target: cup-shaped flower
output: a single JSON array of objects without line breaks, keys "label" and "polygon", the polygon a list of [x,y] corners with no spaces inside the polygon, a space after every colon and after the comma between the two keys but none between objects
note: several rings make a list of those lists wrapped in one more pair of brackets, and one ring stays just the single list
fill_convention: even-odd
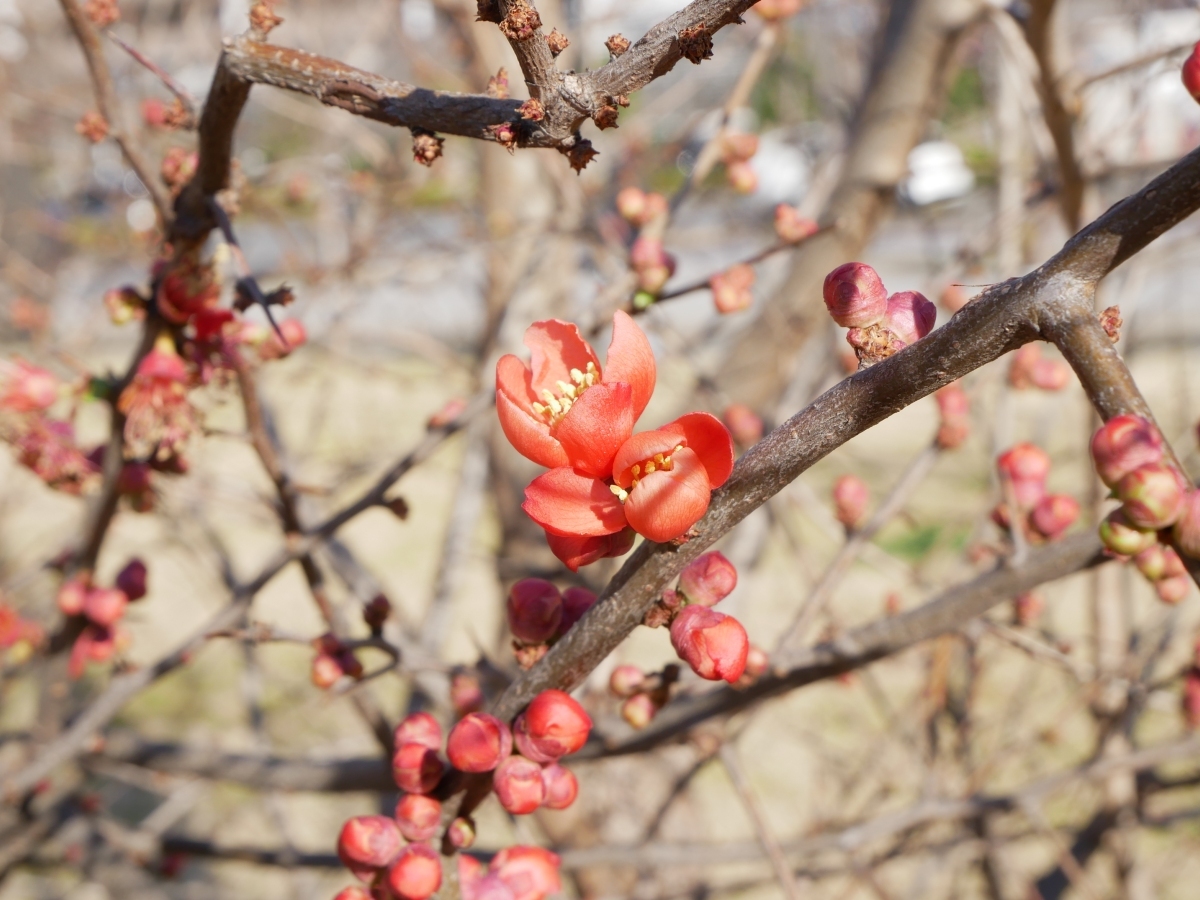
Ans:
[{"label": "cup-shaped flower", "polygon": [[1077,519],[1080,511],[1079,503],[1069,495],[1045,495],[1034,507],[1030,515],[1030,523],[1037,533],[1048,540],[1054,540],[1061,536]]},{"label": "cup-shaped flower", "polygon": [[865,482],[853,475],[842,475],[835,481],[832,492],[836,518],[848,528],[856,528],[863,523],[869,501],[869,490]]},{"label": "cup-shaped flower", "polygon": [[912,344],[924,337],[931,331],[936,320],[936,306],[921,293],[913,291],[896,292],[887,299],[884,326],[906,344]]},{"label": "cup-shaped flower", "polygon": [[426,843],[411,843],[404,849],[388,869],[385,880],[387,887],[397,900],[426,900],[434,894],[441,885],[442,879],[441,861],[436,851]]},{"label": "cup-shaped flower", "polygon": [[513,846],[501,850],[493,859],[490,869],[504,881],[514,893],[514,900],[540,900],[561,890],[560,859],[556,854],[543,848],[531,846]]},{"label": "cup-shaped flower", "polygon": [[877,272],[865,263],[849,262],[836,268],[826,276],[823,287],[823,299],[831,316],[838,325],[849,328],[861,328],[878,323],[883,320],[887,312],[887,292]]},{"label": "cup-shaped flower", "polygon": [[558,636],[565,634],[575,623],[579,621],[596,602],[598,598],[596,594],[586,588],[578,586],[573,586],[562,591],[562,603],[563,613],[561,622],[558,629]]},{"label": "cup-shaped flower", "polygon": [[490,771],[496,768],[512,751],[512,732],[504,722],[486,713],[474,712],[463,717],[450,732],[447,744],[447,754],[452,765],[462,771],[476,773]]},{"label": "cup-shaped flower", "polygon": [[514,754],[503,761],[496,769],[493,776],[493,787],[503,808],[514,815],[521,815],[531,813],[539,807],[545,798],[545,786],[542,776],[542,767],[532,760]]},{"label": "cup-shaped flower", "polygon": [[129,601],[133,602],[141,599],[147,594],[147,567],[140,559],[136,558],[127,563],[117,576],[115,582],[115,587],[124,593]]},{"label": "cup-shaped flower", "polygon": [[578,795],[579,787],[576,777],[570,770],[558,763],[552,763],[542,768],[542,775],[545,788],[545,798],[543,803],[547,808],[557,810],[565,809],[572,805]]},{"label": "cup-shaped flower", "polygon": [[353,817],[345,822],[339,836],[337,850],[340,859],[361,881],[370,881],[378,871],[390,865],[400,852],[403,842],[399,827],[393,819],[379,815]]},{"label": "cup-shaped flower", "polygon": [[392,763],[394,780],[400,789],[407,792],[424,794],[433,791],[441,777],[444,766],[434,749],[418,742],[409,742],[399,746],[395,752]]},{"label": "cup-shaped flower", "polygon": [[548,581],[535,578],[527,578],[514,583],[509,592],[506,605],[507,618],[510,630],[517,640],[528,643],[539,643],[547,641],[554,637],[558,631],[563,615],[562,597],[557,587]]},{"label": "cup-shaped flower", "polygon": [[1200,491],[1190,490],[1186,495],[1182,511],[1174,527],[1173,536],[1180,551],[1192,558],[1200,559]]},{"label": "cup-shaped flower", "polygon": [[677,615],[670,628],[671,642],[677,653],[700,677],[710,680],[724,680],[732,684],[740,678],[745,668],[749,647],[748,637],[742,625],[734,618],[701,606],[687,606]]},{"label": "cup-shaped flower", "polygon": [[1144,418],[1130,414],[1123,414],[1108,420],[1094,435],[1091,442],[1091,452],[1097,473],[1106,485],[1113,488],[1125,476],[1141,466],[1160,462],[1163,455],[1163,442],[1158,429]]},{"label": "cup-shaped flower", "polygon": [[737,571],[733,564],[719,551],[711,551],[698,557],[685,567],[679,578],[678,590],[684,594],[688,603],[709,607],[714,606],[730,594],[737,585]]},{"label": "cup-shaped flower", "polygon": [[418,712],[409,715],[396,726],[393,736],[393,745],[399,747],[407,743],[417,743],[436,751],[441,747],[442,739],[442,729],[437,720],[429,712]]},{"label": "cup-shaped flower", "polygon": [[1135,556],[1158,542],[1155,530],[1136,527],[1120,508],[1110,513],[1099,525],[1099,534],[1101,541],[1108,550],[1120,556]]},{"label": "cup-shaped flower", "polygon": [[1115,491],[1130,522],[1135,526],[1148,529],[1160,529],[1172,526],[1182,513],[1187,485],[1177,471],[1171,466],[1159,462],[1142,466],[1124,476],[1115,487]]},{"label": "cup-shaped flower", "polygon": [[101,626],[111,626],[121,619],[124,614],[128,600],[123,592],[114,588],[91,588],[84,597],[83,614],[94,623]]},{"label": "cup-shaped flower", "polygon": [[440,824],[441,804],[437,799],[420,794],[405,794],[397,805],[395,813],[395,818],[402,835],[409,841],[423,841],[432,838],[437,832]]},{"label": "cup-shaped flower", "polygon": [[498,417],[507,438],[522,455],[546,467],[571,466],[587,476],[606,477],[618,448],[631,435],[633,426],[649,401],[655,385],[656,369],[649,341],[630,316],[619,310],[614,316],[613,336],[603,370],[595,353],[573,324],[554,319],[536,322],[525,333],[525,343],[532,353],[529,365],[509,353],[497,363],[496,398]]}]

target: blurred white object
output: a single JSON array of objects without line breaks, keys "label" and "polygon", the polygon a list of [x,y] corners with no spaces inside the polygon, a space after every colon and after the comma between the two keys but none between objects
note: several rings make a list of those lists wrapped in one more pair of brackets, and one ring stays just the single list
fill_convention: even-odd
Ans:
[{"label": "blurred white object", "polygon": [[436,28],[436,11],[432,0],[404,0],[400,5],[401,28],[408,37],[415,40],[425,40],[430,38],[434,35]]},{"label": "blurred white object", "polygon": [[807,192],[811,181],[811,165],[805,153],[798,147],[784,140],[780,132],[765,132],[760,137],[758,153],[749,161],[758,178],[758,186],[754,196],[773,205],[781,202],[798,203]]},{"label": "blurred white object", "polygon": [[130,203],[126,210],[126,218],[128,226],[136,233],[144,233],[150,231],[157,223],[157,217],[154,206],[149,199],[141,198]]},{"label": "blurred white object", "polygon": [[909,176],[901,186],[901,191],[912,203],[921,206],[965,196],[973,189],[975,181],[974,175],[966,165],[961,150],[954,144],[947,141],[931,141],[919,145],[912,150],[908,157]]}]

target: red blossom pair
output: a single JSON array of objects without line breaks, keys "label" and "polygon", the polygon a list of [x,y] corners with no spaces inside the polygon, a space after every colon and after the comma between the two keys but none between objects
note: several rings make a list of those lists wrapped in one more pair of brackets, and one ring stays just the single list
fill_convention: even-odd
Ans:
[{"label": "red blossom pair", "polygon": [[711,491],[725,482],[733,467],[733,447],[729,432],[717,418],[705,412],[689,413],[656,430],[634,434],[633,427],[648,403],[655,385],[656,369],[649,341],[630,316],[619,310],[614,317],[613,336],[604,368],[575,325],[557,320],[538,321],[526,331],[525,342],[533,354],[529,366],[513,355],[503,356],[497,365],[497,408],[501,426],[513,446],[526,457],[551,469],[527,486],[523,508],[546,532],[551,551],[572,570],[601,558],[628,552],[635,532],[660,543],[683,536],[707,511]]}]

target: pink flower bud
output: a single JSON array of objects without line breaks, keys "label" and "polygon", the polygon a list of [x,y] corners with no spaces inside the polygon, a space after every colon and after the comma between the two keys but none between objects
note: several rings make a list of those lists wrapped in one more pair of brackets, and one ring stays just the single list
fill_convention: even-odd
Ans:
[{"label": "pink flower bud", "polygon": [[1134,556],[1134,564],[1147,580],[1156,582],[1162,579],[1187,575],[1187,571],[1177,553],[1171,547],[1157,543]]},{"label": "pink flower bud", "polygon": [[436,719],[428,712],[418,712],[408,715],[394,730],[393,740],[394,746],[399,747],[407,743],[417,743],[436,751],[441,747],[442,739],[442,729]]},{"label": "pink flower bud", "polygon": [[1174,524],[1182,512],[1187,485],[1173,467],[1159,463],[1142,466],[1126,475],[1116,485],[1115,491],[1130,522],[1137,527],[1152,529],[1162,529]]},{"label": "pink flower bud", "polygon": [[955,313],[966,305],[969,299],[966,293],[961,285],[949,282],[943,290],[939,298],[941,305],[948,310],[951,314]]},{"label": "pink flower bud", "polygon": [[85,599],[88,592],[88,588],[84,581],[78,578],[73,578],[61,583],[56,599],[59,610],[65,615],[70,616],[80,615],[83,611]]},{"label": "pink flower bud", "polygon": [[1063,361],[1055,359],[1041,359],[1034,364],[1030,373],[1030,378],[1033,385],[1039,389],[1046,391],[1058,391],[1066,387],[1070,379],[1070,369]]},{"label": "pink flower bud", "polygon": [[1200,103],[1200,44],[1197,44],[1183,65],[1181,71],[1182,82],[1190,95]]},{"label": "pink flower bud", "polygon": [[736,443],[743,447],[749,447],[757,443],[762,438],[764,431],[764,424],[761,418],[746,405],[737,403],[727,406],[721,418],[733,436]]},{"label": "pink flower bud", "polygon": [[955,419],[968,417],[970,413],[970,401],[960,382],[956,381],[938,390],[934,396],[939,408],[939,412],[943,419]]},{"label": "pink flower bud", "polygon": [[[511,887],[502,880],[498,874],[492,873],[481,873],[477,881],[472,882],[469,889],[464,880],[462,894],[463,900],[515,900],[516,895]],[[539,898],[542,895],[534,895]]]},{"label": "pink flower bud", "polygon": [[1158,540],[1155,531],[1135,527],[1120,508],[1108,515],[1099,527],[1099,536],[1105,547],[1113,553],[1122,556],[1134,556],[1155,544]]},{"label": "pink flower bud", "polygon": [[314,656],[311,666],[310,677],[311,681],[317,688],[325,690],[333,686],[345,674],[338,660],[335,656],[325,653],[319,653]]},{"label": "pink flower bud", "polygon": [[562,890],[559,872],[560,858],[554,853],[543,848],[531,846],[513,846],[500,851],[491,863],[491,871],[499,876],[513,891],[515,900],[543,900],[546,896],[557,893]]},{"label": "pink flower bud", "polygon": [[510,590],[506,606],[509,628],[517,640],[527,643],[542,643],[554,637],[560,625],[563,612],[561,595],[557,587],[549,582],[535,578],[527,578],[515,583]]},{"label": "pink flower bud", "polygon": [[643,225],[646,211],[646,194],[638,188],[630,186],[619,191],[616,197],[616,207],[620,216],[633,225]]},{"label": "pink flower bud", "polygon": [[462,715],[483,709],[485,700],[479,678],[473,671],[459,670],[452,673],[449,690],[451,704],[457,714]]},{"label": "pink flower bud", "polygon": [[1146,420],[1138,416],[1126,414],[1109,419],[1094,435],[1091,444],[1091,452],[1097,473],[1106,485],[1113,487],[1125,476],[1141,466],[1160,462],[1163,455],[1163,441],[1157,429]]},{"label": "pink flower bud", "polygon": [[620,665],[615,668],[610,676],[609,687],[611,692],[618,697],[630,697],[639,691],[645,683],[646,679],[641,669],[633,665]]},{"label": "pink flower bud", "polygon": [[1001,478],[1011,484],[1013,494],[1018,507],[1023,510],[1028,510],[1035,506],[1045,494],[1045,481],[1050,469],[1050,459],[1044,451],[1032,444],[1025,442],[1016,445],[998,457],[997,465]]},{"label": "pink flower bud", "polygon": [[1180,551],[1192,558],[1200,559],[1200,491],[1190,490],[1186,495],[1181,514],[1174,527],[1173,536]]},{"label": "pink flower bud", "polygon": [[1187,671],[1184,680],[1182,702],[1184,716],[1187,727],[1192,730],[1200,729],[1200,669],[1194,666]]},{"label": "pink flower bud", "polygon": [[146,594],[147,567],[141,560],[135,558],[128,563],[116,577],[115,586],[126,595],[127,599],[132,602],[142,599]]},{"label": "pink flower bud", "polygon": [[794,207],[782,203],[776,206],[774,216],[774,225],[776,233],[781,242],[790,244],[801,242],[816,233],[819,229],[817,223],[801,214],[799,210]]},{"label": "pink flower bud", "polygon": [[587,588],[576,586],[565,589],[562,594],[562,620],[558,629],[558,636],[565,634],[575,623],[579,621],[596,602],[598,596]]},{"label": "pink flower bud", "polygon": [[739,193],[746,194],[754,193],[758,185],[758,175],[750,162],[739,160],[726,165],[726,175],[727,181],[732,188]]},{"label": "pink flower bud", "polygon": [[674,258],[669,258],[671,264],[641,268],[637,270],[638,278],[638,290],[655,297],[660,294],[674,272]]},{"label": "pink flower bud", "polygon": [[630,250],[630,264],[636,270],[641,270],[668,266],[668,255],[661,240],[657,238],[642,236],[635,240]]},{"label": "pink flower bud", "polygon": [[440,825],[441,803],[436,799],[420,794],[406,794],[397,805],[395,816],[401,834],[409,841],[423,841],[432,838],[436,833]]},{"label": "pink flower bud", "polygon": [[970,435],[970,425],[966,420],[956,419],[943,421],[940,425],[936,436],[936,440],[939,447],[945,450],[955,449],[963,444]]},{"label": "pink flower bud", "polygon": [[1036,505],[1030,515],[1030,523],[1039,534],[1049,540],[1056,540],[1072,525],[1079,515],[1080,507],[1075,499],[1067,495],[1049,495],[1042,498]]},{"label": "pink flower bud", "polygon": [[578,794],[579,788],[576,776],[567,768],[557,763],[552,763],[542,768],[542,774],[545,790],[544,805],[550,809],[559,810],[567,808],[573,804]]},{"label": "pink flower bud", "polygon": [[1014,619],[1020,627],[1032,627],[1040,618],[1044,609],[1044,602],[1038,595],[1031,592],[1026,592],[1015,598],[1013,602]]},{"label": "pink flower bud", "polygon": [[836,518],[849,529],[857,528],[864,520],[869,500],[869,489],[862,480],[852,475],[843,475],[835,481],[832,492]]},{"label": "pink flower bud", "polygon": [[720,314],[728,314],[749,308],[753,302],[752,288],[756,278],[754,269],[746,264],[737,264],[725,271],[712,276],[709,283],[716,309]]},{"label": "pink flower bud", "polygon": [[453,820],[447,830],[447,836],[452,846],[460,850],[468,849],[474,844],[476,837],[476,830],[471,819],[460,816]]},{"label": "pink flower bud", "polygon": [[372,900],[370,893],[363,889],[356,886],[352,886],[344,889],[334,896],[334,900]]},{"label": "pink flower bud", "polygon": [[353,817],[345,822],[339,836],[337,850],[340,859],[361,881],[370,881],[378,870],[389,866],[401,851],[402,837],[397,823],[390,818],[379,815]]},{"label": "pink flower bud", "polygon": [[744,674],[755,680],[767,672],[769,665],[769,657],[766,651],[759,647],[751,645],[748,652]]},{"label": "pink flower bud", "polygon": [[440,780],[444,767],[435,750],[421,743],[409,742],[399,746],[393,758],[393,776],[398,787],[405,792],[422,794],[432,791]]},{"label": "pink flower bud", "polygon": [[486,713],[476,712],[467,715],[456,724],[450,733],[447,745],[447,754],[452,765],[462,771],[476,773],[491,771],[512,752],[512,734],[508,726],[497,718]]},{"label": "pink flower bud", "polygon": [[690,603],[706,607],[714,606],[730,594],[737,586],[737,571],[733,564],[719,551],[711,551],[700,556],[685,567],[680,576],[678,589]]},{"label": "pink flower bud", "polygon": [[1155,582],[1155,589],[1161,601],[1170,605],[1174,605],[1186,598],[1191,586],[1191,579],[1186,576],[1174,576],[1176,577],[1165,578]]},{"label": "pink flower bud", "polygon": [[364,622],[373,633],[377,633],[381,631],[385,623],[390,616],[392,609],[390,602],[384,594],[377,594],[363,606],[363,616]]},{"label": "pink flower bud", "polygon": [[551,689],[541,692],[530,704],[521,717],[526,735],[531,746],[540,755],[555,759],[577,752],[586,742],[593,722],[579,703],[563,691]]},{"label": "pink flower bud", "polygon": [[632,728],[640,730],[648,726],[657,713],[658,708],[651,696],[645,693],[638,693],[626,699],[621,706],[621,716]]},{"label": "pink flower bud", "polygon": [[702,606],[689,605],[677,615],[670,628],[671,642],[677,653],[700,677],[710,680],[724,680],[732,684],[740,678],[745,668],[749,647],[748,638],[744,628],[736,619]]},{"label": "pink flower bud", "polygon": [[884,326],[901,340],[910,345],[927,335],[931,331],[936,320],[936,306],[920,293],[913,291],[905,291],[893,294],[887,300]]},{"label": "pink flower bud", "polygon": [[442,879],[441,861],[436,851],[426,843],[412,843],[405,848],[388,870],[385,880],[387,887],[398,900],[426,900],[434,894],[441,885]]},{"label": "pink flower bud", "polygon": [[86,593],[83,606],[83,612],[86,617],[98,625],[107,627],[111,626],[121,619],[124,614],[128,601],[126,595],[121,590],[111,589],[93,588]]},{"label": "pink flower bud", "polygon": [[849,262],[835,269],[826,276],[823,287],[824,301],[831,316],[838,325],[849,328],[862,328],[882,321],[887,311],[887,293],[880,278],[873,268],[861,263]]},{"label": "pink flower bud", "polygon": [[493,778],[493,787],[501,804],[508,812],[518,815],[531,813],[541,805],[545,797],[545,787],[541,768],[536,762],[514,754],[503,761],[495,771]]}]

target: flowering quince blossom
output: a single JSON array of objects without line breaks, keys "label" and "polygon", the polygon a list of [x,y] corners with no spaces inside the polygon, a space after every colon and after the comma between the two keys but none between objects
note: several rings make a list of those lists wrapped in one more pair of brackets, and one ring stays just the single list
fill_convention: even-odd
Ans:
[{"label": "flowering quince blossom", "polygon": [[529,484],[523,509],[545,530],[552,552],[572,570],[603,557],[624,554],[632,544],[632,531],[658,542],[679,538],[706,513],[711,491],[725,482],[733,467],[733,445],[728,429],[714,416],[700,412],[690,413],[653,431],[633,435],[633,426],[651,397],[657,372],[648,340],[629,315],[620,311],[615,314],[613,337],[604,369],[574,324],[551,320],[536,323],[527,330],[525,341],[533,354],[529,367],[512,354],[502,358],[497,365],[497,410],[505,434],[521,454],[552,469]]},{"label": "flowering quince blossom", "polygon": [[118,401],[118,408],[126,417],[125,436],[134,454],[144,456],[153,453],[161,457],[169,456],[189,438],[197,425],[195,412],[187,398],[188,370],[175,348],[172,338],[164,333],[156,342],[154,347],[141,361],[131,382],[122,393]]}]

